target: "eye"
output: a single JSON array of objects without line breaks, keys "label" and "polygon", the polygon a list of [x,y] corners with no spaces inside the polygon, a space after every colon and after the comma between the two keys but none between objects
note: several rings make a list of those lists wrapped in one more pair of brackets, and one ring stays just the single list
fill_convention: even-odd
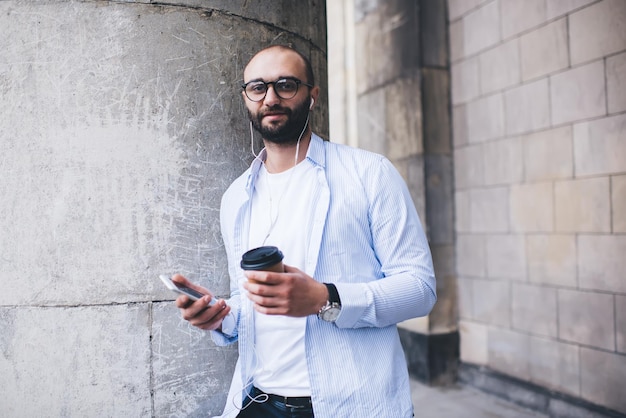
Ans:
[{"label": "eye", "polygon": [[292,92],[296,90],[297,88],[297,84],[294,80],[284,79],[276,82],[275,85],[281,92]]},{"label": "eye", "polygon": [[266,87],[264,83],[260,82],[255,82],[257,83],[252,83],[248,84],[246,89],[248,92],[255,93],[263,93],[266,91]]}]

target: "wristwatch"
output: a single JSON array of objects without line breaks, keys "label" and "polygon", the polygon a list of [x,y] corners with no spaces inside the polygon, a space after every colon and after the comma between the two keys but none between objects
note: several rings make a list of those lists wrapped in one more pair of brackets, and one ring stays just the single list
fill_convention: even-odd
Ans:
[{"label": "wristwatch", "polygon": [[327,322],[334,323],[337,319],[341,311],[341,301],[337,290],[335,285],[331,283],[322,283],[328,288],[329,298],[325,305],[322,307],[318,313],[318,318]]}]

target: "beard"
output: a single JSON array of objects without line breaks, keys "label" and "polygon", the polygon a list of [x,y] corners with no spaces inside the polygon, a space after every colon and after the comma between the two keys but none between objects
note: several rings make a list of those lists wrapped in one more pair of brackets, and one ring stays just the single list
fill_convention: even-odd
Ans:
[{"label": "beard", "polygon": [[[308,123],[309,109],[308,97],[293,109],[276,105],[264,111],[260,110],[255,116],[248,110],[249,119],[252,123],[254,129],[259,132],[264,140],[277,144],[295,144],[298,140],[306,125]],[[267,112],[277,112],[277,111],[285,114],[287,118],[286,122],[279,124],[271,124],[267,126],[262,125],[262,120]]]}]

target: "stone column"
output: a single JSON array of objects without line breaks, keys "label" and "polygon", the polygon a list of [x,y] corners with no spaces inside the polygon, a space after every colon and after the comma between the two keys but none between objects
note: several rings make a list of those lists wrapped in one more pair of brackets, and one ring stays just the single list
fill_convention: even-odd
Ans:
[{"label": "stone column", "polygon": [[[349,123],[343,122],[337,131],[346,133],[350,144],[384,154],[394,163],[406,180],[429,238],[437,277],[438,302],[429,316],[399,324],[410,373],[420,380],[434,384],[446,384],[456,380],[459,345],[457,322],[456,284],[454,245],[453,188],[452,154],[450,124],[449,83],[446,0],[356,2],[352,0],[344,0],[343,16],[346,26],[354,25],[354,40],[347,36],[342,43],[329,38],[329,46],[345,49],[344,57],[349,57],[354,50],[354,68],[348,58],[337,65],[344,65],[343,71],[334,68],[331,72],[331,86],[339,73],[343,76],[346,92],[342,103],[348,116],[354,111],[357,115],[357,135],[351,135]],[[332,28],[340,23],[335,22],[328,25]],[[356,104],[351,104],[351,93]]]},{"label": "stone column", "polygon": [[[326,91],[326,39],[325,2],[317,0],[293,1],[201,0],[148,2],[7,1],[0,2],[0,176],[0,284],[0,330],[0,416],[94,416],[209,416],[221,412],[237,355],[235,347],[217,348],[206,335],[181,320],[170,293],[158,281],[159,273],[181,272],[223,297],[229,293],[225,255],[219,229],[219,204],[224,189],[251,161],[247,116],[239,93],[244,65],[255,51],[272,43],[291,43],[311,58],[322,90]],[[327,101],[324,95],[314,117],[314,130],[327,136]]]}]

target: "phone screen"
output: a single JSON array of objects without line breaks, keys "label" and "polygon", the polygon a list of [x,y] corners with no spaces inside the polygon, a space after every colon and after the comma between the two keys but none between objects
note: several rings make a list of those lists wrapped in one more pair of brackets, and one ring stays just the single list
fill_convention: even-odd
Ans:
[{"label": "phone screen", "polygon": [[182,286],[175,282],[172,282],[177,288],[185,294],[189,296],[196,297],[194,298],[199,299],[206,295],[188,287]]},{"label": "phone screen", "polygon": [[[169,276],[163,275],[159,275],[161,281],[171,290],[177,292],[175,293],[183,294],[195,301],[206,295],[189,287],[187,287],[179,284],[171,280]],[[214,297],[210,300],[209,306],[213,306],[218,300]]]}]

